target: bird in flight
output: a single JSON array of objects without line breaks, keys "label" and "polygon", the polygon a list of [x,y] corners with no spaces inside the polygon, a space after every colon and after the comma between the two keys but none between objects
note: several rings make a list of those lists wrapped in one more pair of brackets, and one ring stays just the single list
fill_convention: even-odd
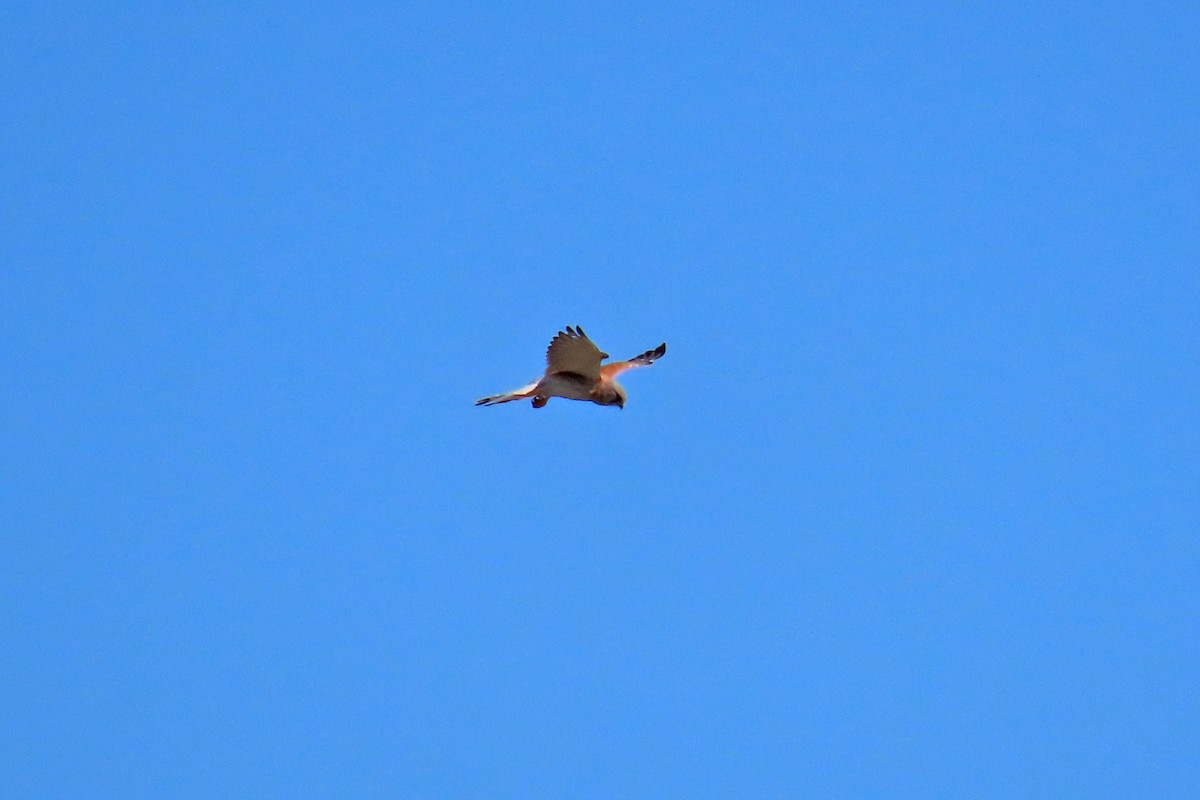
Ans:
[{"label": "bird in flight", "polygon": [[541,408],[553,397],[590,401],[601,405],[625,407],[626,391],[615,379],[618,374],[634,367],[648,366],[666,353],[666,343],[626,361],[617,361],[601,364],[609,355],[601,351],[587,336],[581,328],[568,326],[564,331],[559,331],[550,343],[546,353],[547,367],[541,378],[516,390],[483,398],[477,401],[476,405],[493,405],[531,397],[533,408]]}]

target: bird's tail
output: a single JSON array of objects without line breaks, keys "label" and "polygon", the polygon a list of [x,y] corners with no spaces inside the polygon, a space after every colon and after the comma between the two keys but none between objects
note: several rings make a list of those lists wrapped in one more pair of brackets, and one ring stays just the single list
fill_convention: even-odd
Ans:
[{"label": "bird's tail", "polygon": [[476,401],[475,406],[486,406],[509,402],[533,396],[535,387],[539,384],[535,381],[521,388],[505,393],[489,396]]}]

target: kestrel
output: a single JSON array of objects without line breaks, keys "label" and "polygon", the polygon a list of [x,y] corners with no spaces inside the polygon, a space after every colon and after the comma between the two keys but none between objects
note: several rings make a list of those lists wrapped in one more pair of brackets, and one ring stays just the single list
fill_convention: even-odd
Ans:
[{"label": "kestrel", "polygon": [[476,405],[492,405],[532,397],[532,407],[539,408],[545,406],[551,397],[590,401],[601,405],[625,407],[626,391],[615,379],[618,374],[630,368],[650,365],[666,353],[666,343],[628,360],[601,364],[602,359],[610,357],[590,340],[581,328],[569,326],[553,338],[546,352],[547,368],[540,379],[513,391],[477,400]]}]

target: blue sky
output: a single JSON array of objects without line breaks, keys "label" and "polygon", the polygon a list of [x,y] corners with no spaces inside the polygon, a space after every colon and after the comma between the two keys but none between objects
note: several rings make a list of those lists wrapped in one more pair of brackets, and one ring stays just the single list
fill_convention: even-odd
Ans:
[{"label": "blue sky", "polygon": [[[1191,3],[891,4],[885,9],[839,4],[404,4],[203,6],[7,3],[0,12],[0,367],[0,719],[0,779],[9,798],[385,797],[390,798],[1192,797],[1200,779],[1200,500],[1200,269],[1199,10]],[[472,401],[535,377],[552,333],[576,323],[618,358],[669,342],[662,361],[628,376],[625,410],[561,401],[476,409]]]}]

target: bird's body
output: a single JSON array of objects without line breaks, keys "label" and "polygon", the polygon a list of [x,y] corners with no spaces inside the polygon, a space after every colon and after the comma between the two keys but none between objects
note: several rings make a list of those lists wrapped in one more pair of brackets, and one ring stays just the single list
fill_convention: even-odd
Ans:
[{"label": "bird's body", "polygon": [[547,351],[547,369],[540,379],[513,391],[480,399],[475,405],[492,405],[531,397],[533,407],[541,408],[553,397],[588,401],[603,405],[616,405],[623,408],[626,400],[626,391],[616,380],[616,375],[630,368],[649,365],[666,353],[665,343],[630,360],[601,364],[602,360],[608,357],[586,335],[581,328],[569,326],[554,337]]}]

